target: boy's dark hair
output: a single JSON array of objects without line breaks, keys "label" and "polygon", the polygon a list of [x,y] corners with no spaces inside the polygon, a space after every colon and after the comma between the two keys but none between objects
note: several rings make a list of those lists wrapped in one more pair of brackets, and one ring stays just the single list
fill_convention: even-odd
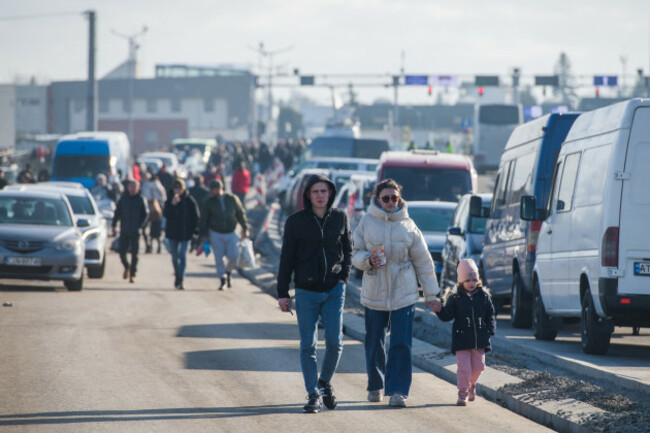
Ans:
[{"label": "boy's dark hair", "polygon": [[395,189],[400,194],[402,190],[402,186],[397,183],[396,181],[391,178],[387,178],[377,183],[374,190],[374,195],[379,198],[379,194],[385,189]]}]

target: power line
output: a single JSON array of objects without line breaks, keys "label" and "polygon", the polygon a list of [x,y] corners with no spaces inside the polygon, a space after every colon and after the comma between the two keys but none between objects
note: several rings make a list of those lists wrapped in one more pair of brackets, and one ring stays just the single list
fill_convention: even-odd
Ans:
[{"label": "power line", "polygon": [[83,13],[75,12],[61,12],[57,13],[32,14],[28,15],[19,15],[0,17],[0,21],[6,21],[25,20],[41,18],[45,18],[61,16],[83,15]]}]

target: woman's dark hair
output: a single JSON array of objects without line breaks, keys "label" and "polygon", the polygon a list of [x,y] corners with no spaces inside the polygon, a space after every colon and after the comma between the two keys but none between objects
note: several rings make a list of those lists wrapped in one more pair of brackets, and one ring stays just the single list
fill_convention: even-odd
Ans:
[{"label": "woman's dark hair", "polygon": [[388,178],[383,180],[376,184],[374,191],[374,195],[379,198],[380,193],[385,189],[394,189],[399,192],[400,194],[402,190],[402,186],[400,185],[395,181],[391,178]]}]

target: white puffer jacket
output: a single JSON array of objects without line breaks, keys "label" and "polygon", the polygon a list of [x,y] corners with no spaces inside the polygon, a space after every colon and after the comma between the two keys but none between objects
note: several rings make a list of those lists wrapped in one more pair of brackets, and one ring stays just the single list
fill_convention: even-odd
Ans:
[{"label": "white puffer jacket", "polygon": [[[366,214],[362,218],[353,234],[353,248],[352,265],[364,271],[362,283],[361,304],[373,310],[393,311],[416,303],[419,299],[418,280],[422,286],[426,301],[433,301],[440,292],[434,269],[434,264],[423,236],[413,221],[409,217],[406,203],[402,202],[400,210],[389,214],[376,205],[373,198]],[[375,245],[385,245],[386,265],[378,268],[373,267],[368,263]]]}]

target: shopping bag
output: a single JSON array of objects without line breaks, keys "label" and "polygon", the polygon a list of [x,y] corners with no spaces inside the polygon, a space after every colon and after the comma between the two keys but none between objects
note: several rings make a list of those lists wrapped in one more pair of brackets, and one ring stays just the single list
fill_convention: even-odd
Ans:
[{"label": "shopping bag", "polygon": [[237,265],[241,268],[252,268],[256,267],[255,252],[254,254],[253,244],[250,239],[246,238],[239,242],[239,255]]}]

